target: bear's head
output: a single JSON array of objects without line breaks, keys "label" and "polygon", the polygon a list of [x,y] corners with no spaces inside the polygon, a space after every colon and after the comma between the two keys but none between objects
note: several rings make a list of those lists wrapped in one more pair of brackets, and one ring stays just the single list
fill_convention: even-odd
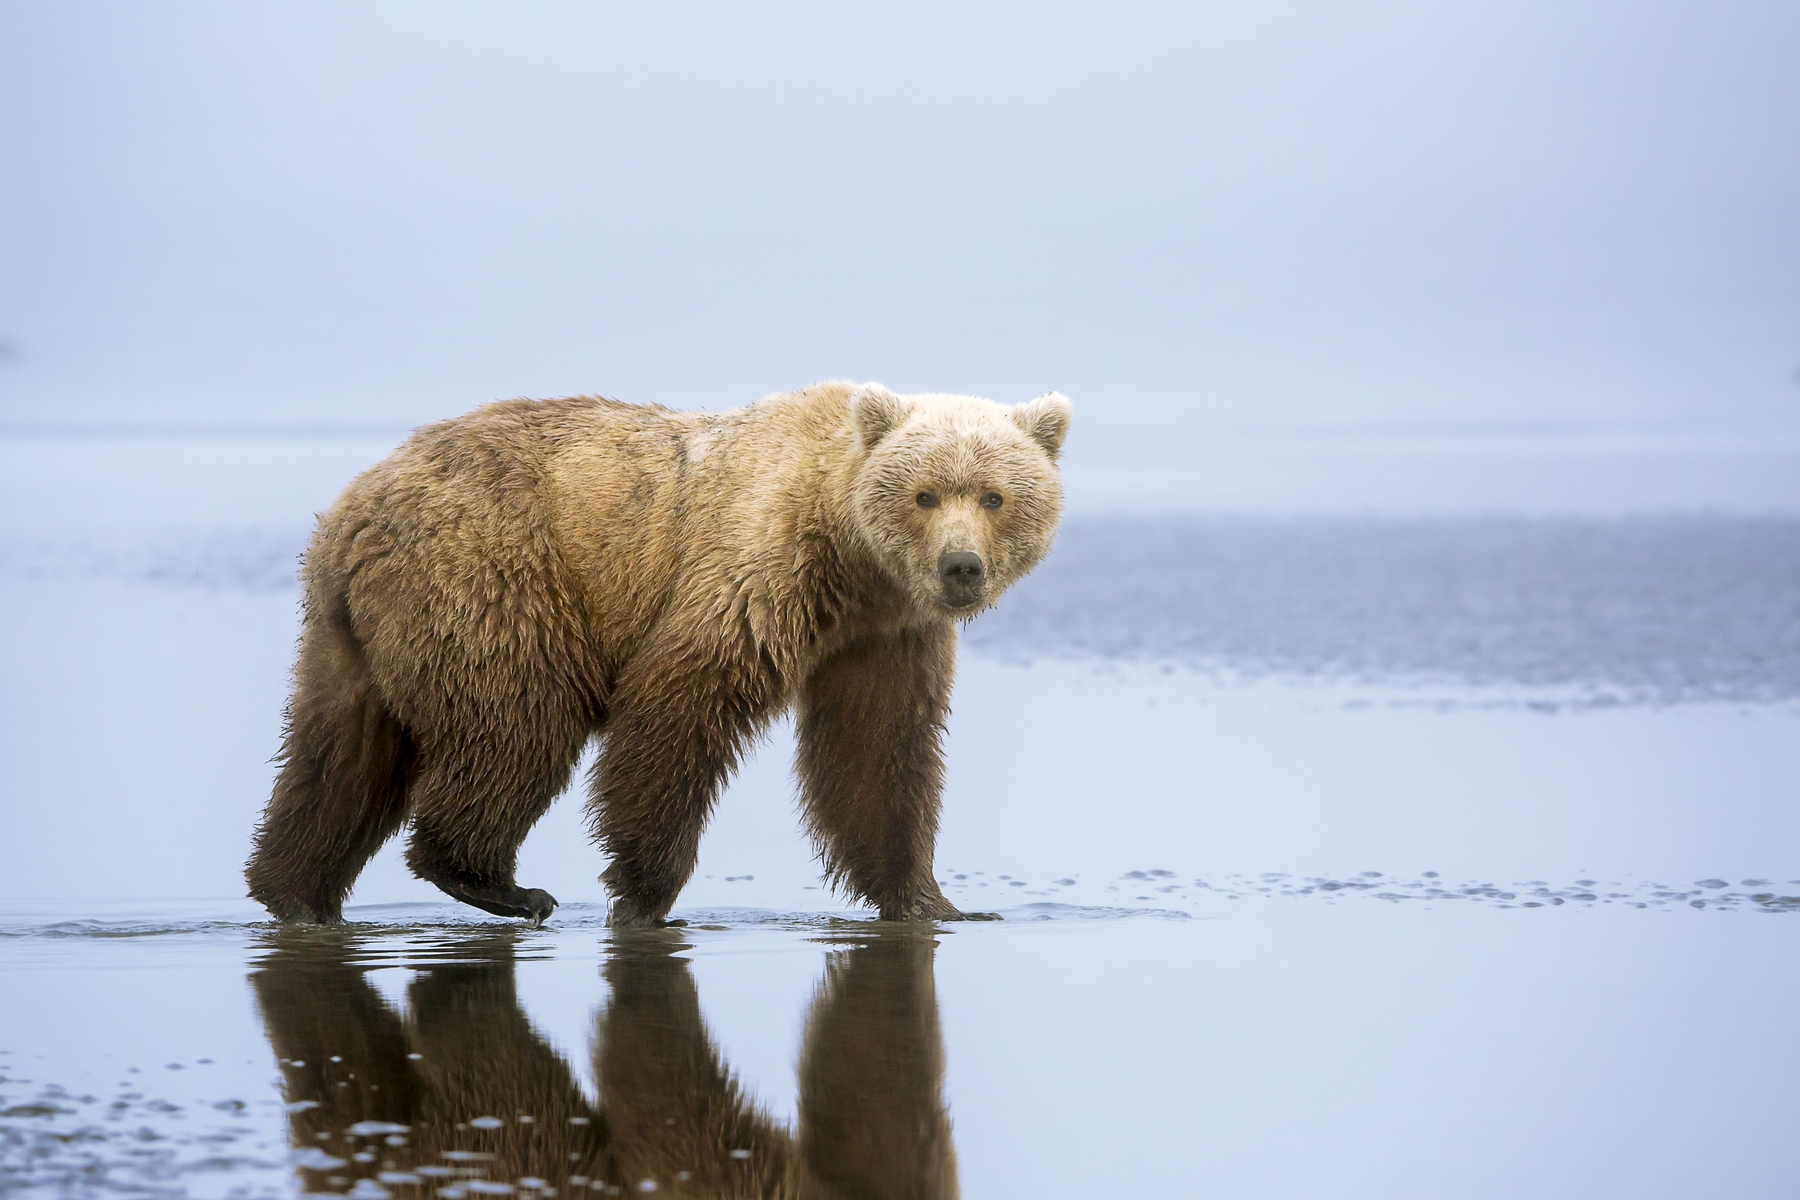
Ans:
[{"label": "bear's head", "polygon": [[974,397],[930,394],[900,396],[875,383],[857,387],[849,396],[849,414],[863,457],[856,474],[853,502],[856,520],[880,560],[920,607],[961,618],[978,613],[1038,563],[1050,547],[1063,509],[1057,460],[1071,420],[1070,401],[1055,392],[1013,407]]}]

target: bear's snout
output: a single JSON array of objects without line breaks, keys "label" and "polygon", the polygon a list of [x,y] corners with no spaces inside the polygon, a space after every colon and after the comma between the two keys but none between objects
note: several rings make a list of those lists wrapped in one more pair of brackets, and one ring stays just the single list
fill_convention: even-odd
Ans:
[{"label": "bear's snout", "polygon": [[980,599],[985,579],[985,567],[979,554],[971,551],[946,551],[939,557],[938,572],[945,601],[951,607],[966,607]]}]

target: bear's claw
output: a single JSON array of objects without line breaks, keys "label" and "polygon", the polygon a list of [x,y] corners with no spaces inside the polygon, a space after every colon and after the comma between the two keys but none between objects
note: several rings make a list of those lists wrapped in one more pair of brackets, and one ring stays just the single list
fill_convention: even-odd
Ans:
[{"label": "bear's claw", "polygon": [[541,927],[544,921],[552,914],[558,903],[554,897],[542,889],[524,889],[526,913],[520,914],[526,917],[530,928],[535,929]]},{"label": "bear's claw", "polygon": [[997,921],[1003,919],[999,913],[967,912],[958,909],[939,892],[921,898],[913,903],[910,908],[898,910],[882,908],[878,918],[885,921],[941,921],[948,922],[971,921]]}]

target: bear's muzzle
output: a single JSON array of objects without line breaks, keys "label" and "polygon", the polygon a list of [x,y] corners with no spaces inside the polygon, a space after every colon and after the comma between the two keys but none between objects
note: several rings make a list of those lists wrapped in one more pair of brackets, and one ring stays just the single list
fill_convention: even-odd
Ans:
[{"label": "bear's muzzle", "polygon": [[943,552],[938,561],[938,573],[944,601],[950,608],[961,608],[974,604],[981,598],[986,575],[985,567],[979,554],[965,550]]}]

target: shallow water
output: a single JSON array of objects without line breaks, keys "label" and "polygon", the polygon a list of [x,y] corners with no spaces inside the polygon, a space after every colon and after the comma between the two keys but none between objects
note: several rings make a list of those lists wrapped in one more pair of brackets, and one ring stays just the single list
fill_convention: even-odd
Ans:
[{"label": "shallow water", "polygon": [[1800,521],[1661,516],[1602,520],[1499,517],[1421,520],[1172,519],[1071,521],[1060,537],[1057,552],[990,617],[970,626],[970,646],[1027,659],[1048,655],[1170,661],[1245,675],[1328,676],[1366,681],[1505,686],[1583,695],[1591,702],[1793,699],[1800,696]]},{"label": "shallow water", "polygon": [[791,727],[775,726],[721,801],[671,932],[612,937],[576,793],[556,804],[521,852],[521,879],[565,901],[535,932],[448,904],[384,849],[358,884],[346,928],[283,932],[238,896],[249,831],[267,793],[297,615],[292,571],[301,521],[385,445],[143,443],[15,455],[0,485],[0,732],[9,838],[0,896],[0,1189],[30,1195],[594,1195],[652,1184],[669,1194],[1303,1196],[1780,1196],[1800,1194],[1800,1038],[1790,1014],[1800,972],[1800,523],[1730,518],[1072,521],[1054,559],[967,632],[955,699],[938,875],[961,906],[1004,914],[1002,923],[883,927],[824,891],[792,805]]},{"label": "shallow water", "polygon": [[23,1194],[348,1192],[355,1195],[613,1194],[656,1189],[678,1195],[1031,1195],[1076,1190],[1112,1195],[1373,1196],[1418,1190],[1453,1196],[1793,1194],[1800,1172],[1791,1150],[1800,1044],[1788,1012],[1799,974],[1793,918],[1685,906],[1642,909],[1575,899],[1541,909],[1366,902],[1244,891],[1199,916],[1044,905],[1007,910],[1004,923],[913,927],[831,914],[688,910],[688,928],[612,936],[598,907],[565,912],[543,930],[465,918],[450,905],[358,910],[344,929],[296,931],[184,914],[47,923],[9,916],[0,952],[9,981],[7,1028],[33,1030],[0,1061],[4,1185]]}]

